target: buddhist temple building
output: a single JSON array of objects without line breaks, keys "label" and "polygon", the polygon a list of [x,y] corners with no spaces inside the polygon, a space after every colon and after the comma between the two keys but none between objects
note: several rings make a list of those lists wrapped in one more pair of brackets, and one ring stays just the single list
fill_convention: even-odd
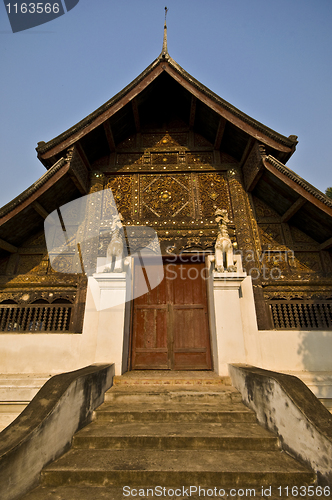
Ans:
[{"label": "buddhist temple building", "polygon": [[[166,25],[162,53],[131,83],[97,110],[52,140],[38,143],[37,155],[47,171],[36,182],[0,210],[0,345],[2,373],[62,373],[96,363],[115,363],[117,375],[133,369],[212,370],[221,375],[228,374],[228,363],[245,363],[276,371],[326,371],[331,369],[332,329],[332,201],[286,166],[297,145],[297,136],[286,137],[243,113],[204,86],[168,55]],[[61,251],[51,255],[62,239],[54,228],[53,237],[60,241],[51,243],[52,220],[61,233],[69,235]],[[110,244],[116,230],[119,236],[121,256]],[[112,259],[117,254],[122,263],[118,270]],[[147,277],[158,279],[154,285]],[[109,272],[103,272],[109,261]]]}]

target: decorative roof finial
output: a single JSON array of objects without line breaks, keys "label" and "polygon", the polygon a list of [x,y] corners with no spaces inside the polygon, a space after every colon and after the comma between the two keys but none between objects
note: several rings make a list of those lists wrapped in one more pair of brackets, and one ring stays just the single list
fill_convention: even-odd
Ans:
[{"label": "decorative roof finial", "polygon": [[163,45],[162,52],[161,54],[162,58],[167,58],[168,54],[167,41],[167,31],[166,18],[168,10],[167,6],[166,8],[165,6],[165,17],[164,28]]}]

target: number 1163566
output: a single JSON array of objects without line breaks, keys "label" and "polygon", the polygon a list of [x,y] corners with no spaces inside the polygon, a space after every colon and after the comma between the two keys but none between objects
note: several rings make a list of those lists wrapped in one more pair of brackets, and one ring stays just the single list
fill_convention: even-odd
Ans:
[{"label": "number 1163566", "polygon": [[37,3],[9,3],[5,5],[8,11],[8,14],[36,14],[34,13],[41,14],[45,13],[48,14],[58,14],[60,11],[60,7],[59,3]]}]

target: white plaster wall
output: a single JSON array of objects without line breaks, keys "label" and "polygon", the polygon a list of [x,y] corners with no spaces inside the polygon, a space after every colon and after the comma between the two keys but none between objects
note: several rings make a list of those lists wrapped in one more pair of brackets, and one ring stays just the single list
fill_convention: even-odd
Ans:
[{"label": "white plaster wall", "polygon": [[214,275],[213,281],[214,295],[215,321],[216,340],[211,344],[218,350],[214,355],[214,360],[218,359],[217,373],[222,376],[228,374],[228,363],[243,363],[246,359],[246,354],[244,342],[243,326],[242,322],[239,291],[241,286],[241,279],[237,277],[224,276],[228,273],[220,273],[220,276]]},{"label": "white plaster wall", "polygon": [[[256,316],[251,277],[245,277],[242,281],[227,284],[220,280],[218,284],[209,282],[211,343],[215,371],[221,375],[228,375],[228,363],[245,363],[275,371],[332,371],[332,331],[278,331],[274,330],[260,331],[257,328]],[[121,374],[123,358],[123,334],[125,322],[125,300],[130,299],[130,282],[127,288],[127,298],[123,281],[113,285],[113,293],[118,305],[103,309],[103,301],[108,293],[106,289],[103,298],[97,281],[91,277],[88,284],[83,330],[83,334],[41,334],[37,333],[17,334],[0,334],[0,372],[4,374],[9,373],[43,373],[54,374],[80,368],[93,363],[115,363],[116,374]],[[118,301],[120,294],[122,304]]]},{"label": "white plaster wall", "polygon": [[[95,278],[89,277],[83,328],[82,334],[56,334],[50,333],[0,334],[0,372],[4,374],[9,373],[40,373],[55,374],[74,370],[95,363],[115,363],[116,375],[121,373],[123,335],[124,323],[124,310],[125,304],[99,311],[100,303],[94,299],[100,297],[100,290]],[[116,289],[117,300],[122,292],[125,302],[125,290]]]},{"label": "white plaster wall", "polygon": [[[115,375],[121,375],[122,371],[122,360],[124,333],[125,317],[126,288],[127,282],[126,277],[126,273],[103,273],[105,274],[94,275],[94,279],[98,282],[100,299],[98,315],[99,315],[98,323],[95,329],[95,336],[97,340],[95,359],[97,363],[109,362],[110,357],[115,365]],[[110,308],[110,304],[117,304]]]},{"label": "white plaster wall", "polygon": [[211,311],[210,316],[213,357],[215,363],[214,368],[219,375],[228,375],[228,363],[249,363],[258,366],[262,363],[261,347],[258,332],[254,300],[251,277],[242,273],[232,276],[230,272],[222,275],[216,274],[212,276],[213,286],[213,293],[214,303],[209,302]]},{"label": "white plaster wall", "polygon": [[332,371],[332,331],[266,330],[258,330],[251,276],[246,277],[240,282],[235,282],[230,275],[227,279],[213,278],[213,300],[210,304],[211,341],[215,371],[221,375],[228,375],[227,363],[244,363],[274,371],[301,371],[315,372]]},{"label": "white plaster wall", "polygon": [[332,360],[331,356],[332,350],[332,331],[300,331],[296,330],[282,331],[271,330],[263,331],[257,333],[262,356],[260,367],[277,371],[332,371]]}]

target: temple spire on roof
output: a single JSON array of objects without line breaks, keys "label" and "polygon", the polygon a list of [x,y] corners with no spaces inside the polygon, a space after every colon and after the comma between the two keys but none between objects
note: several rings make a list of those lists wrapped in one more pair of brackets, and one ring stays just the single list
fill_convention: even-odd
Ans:
[{"label": "temple spire on roof", "polygon": [[167,45],[167,29],[166,18],[168,10],[167,6],[166,8],[165,6],[165,15],[164,30],[163,41],[163,45],[161,55],[162,58],[167,58],[169,57]]}]

